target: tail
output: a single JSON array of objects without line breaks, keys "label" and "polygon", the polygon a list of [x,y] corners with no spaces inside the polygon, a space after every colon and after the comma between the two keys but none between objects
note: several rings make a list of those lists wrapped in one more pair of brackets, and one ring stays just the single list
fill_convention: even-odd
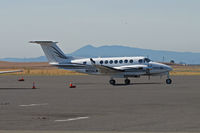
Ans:
[{"label": "tail", "polygon": [[57,63],[55,64],[60,63],[69,63],[72,59],[72,57],[69,57],[64,54],[56,44],[58,42],[48,41],[30,41],[30,43],[35,43],[40,44],[47,58],[49,63],[52,64]]}]

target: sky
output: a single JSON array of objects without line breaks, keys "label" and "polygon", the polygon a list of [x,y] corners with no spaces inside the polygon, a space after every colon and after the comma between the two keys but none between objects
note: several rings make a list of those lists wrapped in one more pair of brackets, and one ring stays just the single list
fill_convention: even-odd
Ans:
[{"label": "sky", "polygon": [[50,40],[59,42],[59,45],[65,54],[70,53],[86,45],[90,44],[97,47],[105,45],[118,45],[157,50],[162,50],[186,52],[200,52],[200,0],[14,0],[0,0],[0,58],[12,57],[23,58],[36,57],[44,55],[41,48],[37,45],[27,43],[32,40]]}]

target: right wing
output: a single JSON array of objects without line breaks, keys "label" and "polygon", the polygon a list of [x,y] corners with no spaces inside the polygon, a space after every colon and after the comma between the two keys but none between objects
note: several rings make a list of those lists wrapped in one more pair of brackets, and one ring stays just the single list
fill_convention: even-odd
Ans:
[{"label": "right wing", "polygon": [[96,65],[95,61],[91,58],[90,57],[91,64],[98,69],[99,69],[100,72],[106,74],[112,74],[110,73],[114,74],[124,72],[124,70],[117,69],[110,67],[102,65]]}]

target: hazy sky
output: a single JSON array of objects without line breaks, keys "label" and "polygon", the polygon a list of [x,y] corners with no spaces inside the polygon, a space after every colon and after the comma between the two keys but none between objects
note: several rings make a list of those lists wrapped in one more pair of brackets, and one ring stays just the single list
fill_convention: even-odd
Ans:
[{"label": "hazy sky", "polygon": [[84,45],[91,44],[95,46],[110,45],[120,45],[143,48],[150,49],[179,51],[200,52],[200,0],[0,0],[0,58],[9,57],[35,57],[43,55],[39,46],[33,44],[29,44],[28,41],[33,40],[51,40],[60,42],[59,45],[65,53],[70,53]]}]

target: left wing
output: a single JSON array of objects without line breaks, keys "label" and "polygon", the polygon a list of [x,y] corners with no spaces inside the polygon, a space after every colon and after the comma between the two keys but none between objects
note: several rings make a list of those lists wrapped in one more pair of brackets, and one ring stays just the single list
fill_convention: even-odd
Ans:
[{"label": "left wing", "polygon": [[91,58],[90,57],[91,64],[98,69],[99,69],[100,72],[106,74],[112,74],[110,73],[114,74],[124,72],[124,70],[116,69],[115,68],[102,65],[97,65],[93,59]]},{"label": "left wing", "polygon": [[16,70],[12,71],[0,71],[0,74],[10,73],[23,72],[22,70]]}]

